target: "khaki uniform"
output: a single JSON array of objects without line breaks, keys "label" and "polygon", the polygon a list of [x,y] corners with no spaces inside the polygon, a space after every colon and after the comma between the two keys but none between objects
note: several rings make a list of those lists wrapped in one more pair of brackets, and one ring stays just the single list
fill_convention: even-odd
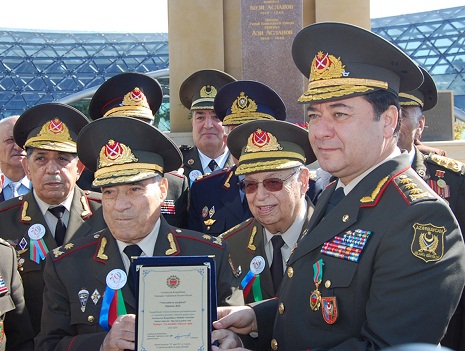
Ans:
[{"label": "khaki uniform", "polygon": [[[23,280],[26,305],[30,315],[35,332],[39,333],[42,307],[42,295],[44,287],[43,276],[43,270],[46,264],[42,259],[39,264],[30,259],[31,250],[28,232],[32,225],[39,224],[45,228],[43,239],[49,251],[57,247],[56,241],[47,225],[33,194],[32,190],[27,195],[6,201],[0,204],[0,236],[14,246],[19,255],[19,271]],[[86,236],[106,227],[101,210],[101,194],[82,190],[76,187],[74,192],[69,221],[66,231],[65,243],[75,238]]]},{"label": "khaki uniform", "polygon": [[22,282],[17,270],[16,252],[12,246],[2,239],[0,239],[0,351],[32,351],[34,334],[28,313],[25,305]]}]

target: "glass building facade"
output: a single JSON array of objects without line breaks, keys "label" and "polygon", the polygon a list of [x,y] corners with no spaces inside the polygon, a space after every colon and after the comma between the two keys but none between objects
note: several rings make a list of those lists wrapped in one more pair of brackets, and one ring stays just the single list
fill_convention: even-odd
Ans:
[{"label": "glass building facade", "polygon": [[[37,104],[65,99],[70,95],[96,88],[110,77],[121,72],[134,71],[145,73],[157,71],[169,68],[168,48],[168,34],[77,33],[45,31],[16,31],[0,29],[0,118],[21,113],[28,108]],[[372,30],[398,46],[431,73],[440,90],[454,90],[454,106],[465,111],[465,6],[448,9],[382,18],[372,20]],[[167,98],[161,112],[166,125],[158,127],[165,130],[169,129],[169,104]],[[165,96],[169,96],[168,73],[165,79],[157,78],[163,86]],[[75,106],[86,112],[87,106]]]}]

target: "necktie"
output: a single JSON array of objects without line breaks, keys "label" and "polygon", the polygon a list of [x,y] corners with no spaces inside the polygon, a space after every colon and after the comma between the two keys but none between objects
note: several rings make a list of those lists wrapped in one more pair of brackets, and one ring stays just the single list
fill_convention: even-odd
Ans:
[{"label": "necktie", "polygon": [[213,159],[209,162],[208,166],[212,172],[219,167],[218,166],[218,165],[214,159]]},{"label": "necktie", "polygon": [[[127,245],[123,251],[128,257],[130,262],[132,263],[134,257],[136,258],[140,256],[142,252],[141,248],[138,245],[135,244],[131,245]],[[135,287],[134,289],[135,284],[134,280],[135,280],[134,274],[132,269],[129,266],[128,277],[128,284],[134,295],[135,293]]]},{"label": "necktie", "polygon": [[55,240],[59,246],[63,245],[64,240],[66,231],[66,227],[63,221],[63,217],[65,209],[65,207],[63,206],[56,206],[58,207],[49,208],[49,211],[58,219],[55,230]]},{"label": "necktie", "polygon": [[18,190],[21,185],[21,183],[19,182],[11,182],[9,185],[11,189],[12,193],[11,199],[12,198],[19,196]]},{"label": "necktie", "polygon": [[283,259],[281,251],[281,247],[284,245],[284,241],[281,235],[278,234],[273,236],[271,240],[273,247],[273,255],[271,267],[270,267],[273,283],[275,293],[277,293],[279,287],[283,277],[284,272],[283,271]]},{"label": "necktie", "polygon": [[331,210],[343,199],[345,195],[342,187],[340,187],[334,191],[329,200],[327,206],[325,210],[325,216],[328,215]]}]

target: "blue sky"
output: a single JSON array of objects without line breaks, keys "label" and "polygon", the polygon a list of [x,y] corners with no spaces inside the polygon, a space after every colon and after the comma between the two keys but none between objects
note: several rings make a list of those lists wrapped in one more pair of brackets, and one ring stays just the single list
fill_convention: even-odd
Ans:
[{"label": "blue sky", "polygon": [[[167,32],[167,0],[141,0],[134,2],[115,0],[111,2],[94,0],[75,0],[77,6],[69,11],[69,5],[63,6],[63,0],[22,0],[19,6],[11,11],[0,11],[0,28],[19,29],[58,30],[102,32],[127,32],[154,33]],[[371,0],[371,17],[376,18],[453,7],[465,5],[463,0]],[[137,6],[137,8],[131,9],[130,5]],[[346,2],[350,7],[350,1]]]}]

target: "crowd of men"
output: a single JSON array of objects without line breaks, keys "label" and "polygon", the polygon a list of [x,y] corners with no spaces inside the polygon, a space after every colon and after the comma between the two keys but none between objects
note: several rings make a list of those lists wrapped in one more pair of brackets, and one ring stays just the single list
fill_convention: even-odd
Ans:
[{"label": "crowd of men", "polygon": [[[286,121],[285,105],[273,89],[257,81],[239,80],[219,70],[206,69],[195,72],[184,81],[179,92],[181,103],[191,111],[193,146],[179,146],[151,124],[164,96],[158,81],[141,73],[121,73],[102,83],[89,104],[88,117],[71,106],[55,103],[37,105],[16,116],[0,120],[0,350],[82,350],[109,351],[135,350],[137,298],[131,261],[142,256],[214,256],[218,320],[212,323],[211,349],[296,350],[379,350],[406,344],[442,345],[454,350],[465,350],[465,303],[462,295],[465,284],[465,248],[462,236],[465,222],[465,164],[425,149],[419,141],[426,122],[423,113],[437,104],[437,90],[432,77],[395,46],[369,31],[349,24],[327,22],[310,25],[295,35],[292,51],[293,61],[310,83],[298,102],[307,106],[308,130]],[[310,178],[308,166],[318,160],[322,176],[319,183]]]}]

